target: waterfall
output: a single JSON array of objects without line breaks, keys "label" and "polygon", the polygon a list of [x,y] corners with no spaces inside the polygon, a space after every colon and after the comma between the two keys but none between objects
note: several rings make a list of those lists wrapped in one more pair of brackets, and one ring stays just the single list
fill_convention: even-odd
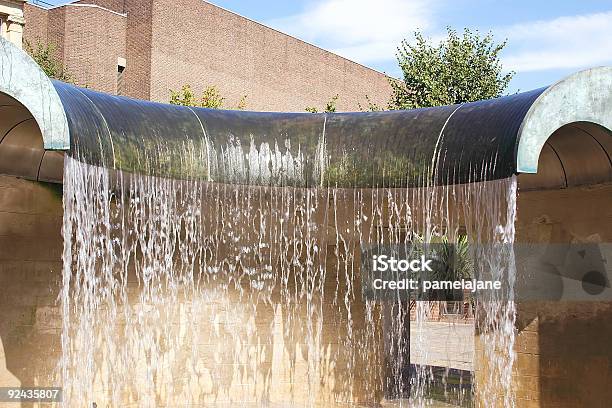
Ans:
[{"label": "waterfall", "polygon": [[[481,247],[476,268],[487,268],[504,280],[510,293],[514,280],[512,247],[516,206],[516,179],[416,188],[339,188],[230,184],[247,176],[259,182],[281,177],[290,180],[300,177],[301,156],[284,157],[277,144],[258,147],[251,143],[245,156],[239,144],[221,151],[215,168],[224,170],[225,177],[179,180],[130,173],[89,165],[67,155],[64,170],[63,280],[60,300],[63,314],[62,354],[58,369],[66,406],[209,406],[297,407],[328,406],[367,406],[395,401],[401,406],[427,406],[432,402],[429,387],[434,378],[430,367],[418,366],[413,376],[409,369],[411,355],[428,356],[428,343],[418,335],[408,338],[411,309],[405,302],[384,305],[361,297],[360,248],[365,244],[408,242],[418,237],[429,240],[442,235],[452,240],[465,233],[471,242],[493,244]],[[488,373],[477,386],[485,390],[484,406],[494,406],[500,397],[506,406],[513,406],[511,379],[514,356],[514,302],[506,295],[482,300],[477,318]],[[432,302],[416,302],[413,323],[424,328]],[[462,396],[457,404],[469,406],[472,396]]]}]

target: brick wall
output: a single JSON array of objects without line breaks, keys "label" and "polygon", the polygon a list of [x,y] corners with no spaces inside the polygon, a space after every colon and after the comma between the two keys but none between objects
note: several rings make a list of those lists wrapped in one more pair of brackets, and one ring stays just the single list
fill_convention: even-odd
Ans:
[{"label": "brick wall", "polygon": [[[65,43],[64,45],[66,28],[65,23],[65,8],[57,8],[49,11],[47,15],[47,42],[56,46],[56,57],[65,63],[64,56]],[[27,14],[26,16],[26,33],[28,29]]]},{"label": "brick wall", "polygon": [[24,40],[28,41],[34,45],[38,42],[36,41],[47,42],[48,11],[40,7],[35,6],[25,2],[24,9],[24,13],[27,17],[26,26],[24,30]]},{"label": "brick wall", "polygon": [[24,14],[26,19],[26,23],[24,31],[24,39],[34,42],[40,40],[56,47],[55,53],[56,57],[62,61],[64,60],[65,21],[65,8],[58,8],[49,10],[45,10],[35,6],[27,5]]},{"label": "brick wall", "polygon": [[[357,110],[359,103],[366,106],[365,95],[380,105],[386,105],[391,91],[385,75],[230,12],[200,0],[82,0],[74,4],[94,4],[108,9],[69,6],[57,7],[47,11],[32,5],[26,5],[26,38],[43,38],[58,45],[58,53],[79,84],[110,93],[116,92],[116,59],[120,56],[127,60],[123,83],[125,96],[168,102],[170,90],[189,83],[198,94],[207,86],[216,85],[226,99],[226,107],[235,107],[242,96],[247,95],[247,109],[267,111],[303,111],[308,105],[321,109],[334,95],[339,94],[338,111]],[[126,15],[120,16],[110,10]]]},{"label": "brick wall", "polygon": [[124,2],[126,1],[122,0],[80,0],[73,3],[76,4],[92,4],[112,10],[119,13],[125,13]]},{"label": "brick wall", "polygon": [[[153,4],[153,39],[151,89],[151,99],[164,102],[168,100],[169,88],[177,89],[184,84],[191,84],[199,93],[208,85],[216,85],[227,99],[228,105],[235,106],[242,95],[247,94],[247,110],[288,111],[303,111],[306,106],[323,107],[336,94],[340,95],[338,110],[358,110],[357,103],[365,104],[365,94],[369,95],[374,102],[385,105],[390,94],[390,87],[384,75],[287,35],[200,0],[155,0]],[[198,18],[186,18],[185,9]]]},{"label": "brick wall", "polygon": [[151,69],[151,44],[152,20],[151,16],[152,10],[152,0],[125,0],[125,11],[127,14],[127,32],[126,49],[127,61],[125,73],[125,94],[132,97],[143,99],[150,99]]},{"label": "brick wall", "polygon": [[96,7],[65,7],[64,62],[69,73],[73,76],[76,83],[83,86],[94,84],[97,90],[113,94],[117,93],[117,61],[119,57],[125,58],[125,39],[126,17]]}]

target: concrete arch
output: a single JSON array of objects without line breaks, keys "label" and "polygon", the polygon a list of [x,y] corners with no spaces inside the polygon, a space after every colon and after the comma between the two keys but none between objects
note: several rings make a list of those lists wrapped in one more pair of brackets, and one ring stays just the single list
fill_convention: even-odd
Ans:
[{"label": "concrete arch", "polygon": [[[612,131],[612,67],[599,67],[578,72],[565,78],[546,89],[534,102],[525,116],[518,133],[516,151],[516,169],[518,173],[538,173],[538,163],[541,154],[546,154],[546,142],[554,133],[571,124],[576,132],[594,133],[599,136],[590,135],[594,138],[602,138],[602,128],[608,132]],[[612,144],[605,140],[601,145],[608,157],[612,157]],[[562,132],[566,132],[569,128],[565,128]]]}]

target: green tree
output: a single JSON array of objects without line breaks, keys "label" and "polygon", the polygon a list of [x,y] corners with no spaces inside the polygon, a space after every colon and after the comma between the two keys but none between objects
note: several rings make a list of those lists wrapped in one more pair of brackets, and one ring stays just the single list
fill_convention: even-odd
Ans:
[{"label": "green tree", "polygon": [[403,81],[391,80],[392,96],[389,105],[389,109],[410,109],[454,104],[498,97],[503,94],[514,74],[513,72],[503,74],[499,54],[506,45],[506,41],[498,44],[494,42],[491,32],[482,38],[477,30],[473,32],[466,28],[461,36],[453,29],[447,28],[448,37],[437,45],[427,41],[419,31],[415,33],[415,41],[413,45],[404,39],[398,49],[397,59],[403,74]]},{"label": "green tree", "polygon": [[246,109],[247,103],[247,95],[243,95],[240,99],[236,108],[238,110],[242,110]]},{"label": "green tree", "polygon": [[68,72],[65,66],[56,55],[57,48],[55,44],[49,43],[48,44],[38,40],[34,46],[28,40],[24,40],[24,44],[25,50],[41,68],[48,77],[62,81],[73,83],[73,78]]},{"label": "green tree", "polygon": [[209,86],[204,90],[201,102],[201,106],[205,108],[218,109],[222,108],[225,98],[221,96],[219,90],[214,86]]},{"label": "green tree", "polygon": [[[337,94],[331,98],[327,103],[323,111],[323,112],[330,113],[336,112],[336,105],[338,98],[339,100],[339,95]],[[313,113],[317,113],[320,111],[315,107],[306,107],[305,110],[307,112]]]},{"label": "green tree", "polygon": [[214,86],[208,86],[205,90],[200,98],[196,97],[190,85],[187,84],[182,86],[180,91],[171,90],[170,103],[176,105],[200,107],[216,109],[221,108],[225,99],[221,95],[217,88]]},{"label": "green tree", "polygon": [[171,95],[169,103],[175,105],[188,106],[200,106],[200,102],[195,96],[192,90],[190,85],[183,85],[180,91],[170,90]]},{"label": "green tree", "polygon": [[358,103],[358,107],[360,111],[367,111],[374,112],[381,111],[383,110],[379,105],[372,101],[368,95],[365,95],[366,102],[367,106],[365,107],[360,104],[362,103]]},{"label": "green tree", "polygon": [[[176,105],[200,107],[206,108],[217,109],[222,109],[225,99],[216,86],[208,86],[204,91],[201,97],[196,97],[190,85],[187,84],[182,86],[180,91],[170,90],[170,103]],[[240,99],[235,109],[242,110],[246,109],[246,103],[247,95],[243,95]]]}]

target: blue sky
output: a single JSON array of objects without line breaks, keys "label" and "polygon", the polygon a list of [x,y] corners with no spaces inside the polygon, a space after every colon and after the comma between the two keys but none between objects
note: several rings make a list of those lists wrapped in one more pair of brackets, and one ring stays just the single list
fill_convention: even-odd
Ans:
[{"label": "blue sky", "polygon": [[[448,25],[459,30],[466,26],[484,32],[492,31],[498,41],[509,40],[501,58],[505,69],[517,71],[508,91],[528,90],[549,84],[574,71],[591,66],[612,65],[612,2],[608,0],[560,0],[552,1],[530,0],[475,0],[467,1],[445,0],[264,0],[210,0],[215,4],[319,46],[398,78],[400,73],[395,60],[395,49],[403,38],[412,38],[412,33],[418,29],[434,40],[442,38]],[[59,0],[44,0],[50,3],[59,4],[67,2]]]}]

